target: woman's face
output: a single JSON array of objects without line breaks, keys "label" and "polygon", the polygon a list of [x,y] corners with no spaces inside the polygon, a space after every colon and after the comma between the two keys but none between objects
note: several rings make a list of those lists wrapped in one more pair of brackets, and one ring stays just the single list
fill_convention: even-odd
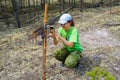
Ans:
[{"label": "woman's face", "polygon": [[66,24],[61,24],[62,28],[65,30],[69,30],[71,26],[71,23],[69,22],[64,23]]}]

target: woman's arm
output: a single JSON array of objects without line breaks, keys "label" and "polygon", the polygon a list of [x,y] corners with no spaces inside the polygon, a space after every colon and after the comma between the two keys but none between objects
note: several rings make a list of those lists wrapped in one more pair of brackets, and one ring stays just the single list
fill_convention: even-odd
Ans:
[{"label": "woman's arm", "polygon": [[[70,42],[66,40],[66,39],[59,35],[59,33],[50,33],[49,36],[53,38],[53,41],[56,46],[59,42],[60,39],[64,44],[70,48],[73,47],[74,43],[75,42]],[[58,41],[58,39],[59,39],[59,40]]]},{"label": "woman's arm", "polygon": [[64,44],[70,48],[72,48],[74,44],[74,42],[70,42],[68,41],[64,38],[58,34],[57,35],[59,40],[61,40]]},{"label": "woman's arm", "polygon": [[56,36],[53,38],[53,41],[56,46],[59,42]]},{"label": "woman's arm", "polygon": [[53,41],[56,46],[59,42],[56,36],[55,37],[55,33],[50,33],[49,36],[53,38]]}]

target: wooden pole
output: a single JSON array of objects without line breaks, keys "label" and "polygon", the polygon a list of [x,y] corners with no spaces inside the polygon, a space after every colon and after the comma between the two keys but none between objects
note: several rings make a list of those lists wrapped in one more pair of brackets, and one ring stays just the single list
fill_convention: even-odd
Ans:
[{"label": "wooden pole", "polygon": [[46,80],[46,52],[47,40],[47,26],[46,28],[47,21],[47,17],[48,5],[49,4],[45,3],[45,7],[44,16],[44,50],[43,54],[44,58],[43,63],[43,71],[44,69],[43,74],[43,80]]}]

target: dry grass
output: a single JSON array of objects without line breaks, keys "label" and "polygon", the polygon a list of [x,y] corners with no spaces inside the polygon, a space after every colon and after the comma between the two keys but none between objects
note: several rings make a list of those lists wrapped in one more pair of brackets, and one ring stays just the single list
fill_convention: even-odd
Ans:
[{"label": "dry grass", "polygon": [[[86,71],[92,68],[88,65],[91,65],[96,66],[91,63],[89,64],[90,60],[89,57],[93,58],[97,56],[97,57],[101,58],[102,62],[97,66],[107,68],[108,72],[109,71],[117,77],[115,78],[120,78],[119,75],[119,70],[118,73],[116,68],[120,69],[119,68],[120,66],[118,65],[120,61],[119,57],[119,51],[120,47],[119,44],[115,45],[107,45],[108,42],[115,43],[119,43],[118,39],[113,39],[117,36],[112,34],[114,33],[119,35],[120,27],[120,26],[106,26],[104,25],[112,22],[119,23],[120,19],[120,14],[118,14],[120,10],[120,9],[119,5],[118,7],[116,6],[117,7],[105,8],[93,9],[89,9],[85,10],[82,14],[78,9],[75,9],[69,13],[73,16],[76,26],[80,32],[81,36],[81,41],[84,48],[84,52],[83,53],[85,58],[87,58],[88,62],[83,60],[81,67],[79,70],[65,68],[60,66],[60,62],[55,59],[52,55],[53,51],[62,47],[62,43],[56,46],[54,46],[51,39],[48,39],[47,50],[47,80],[78,80],[82,79],[83,80],[87,80],[86,76],[85,75],[85,71]],[[30,33],[31,34],[38,26],[39,28],[40,23],[35,23],[33,25],[19,29],[13,29],[9,30],[6,32],[0,32],[0,51],[1,49],[0,56],[0,79],[3,80],[10,80],[8,79],[15,80],[42,80],[42,76],[43,70],[42,66],[43,62],[43,50],[42,46],[38,45],[37,41],[30,41],[26,39]],[[95,30],[96,30],[100,31],[101,29],[110,30],[110,36],[105,37],[102,35],[96,35]],[[102,43],[102,40],[105,44],[101,46],[99,43]],[[94,48],[94,44],[99,44],[97,45],[95,47],[97,48]],[[115,67],[116,71],[112,71]],[[39,37],[38,40],[39,42],[41,37]],[[58,26],[58,24],[57,24],[53,26]],[[93,63],[95,63],[95,60],[93,60]],[[94,42],[93,44],[91,43]]]}]

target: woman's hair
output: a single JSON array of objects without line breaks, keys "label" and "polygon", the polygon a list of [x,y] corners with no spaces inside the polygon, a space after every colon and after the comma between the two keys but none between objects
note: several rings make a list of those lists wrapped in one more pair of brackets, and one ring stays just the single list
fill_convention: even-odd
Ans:
[{"label": "woman's hair", "polygon": [[68,21],[70,23],[71,21],[71,26],[74,26],[74,22],[75,21],[72,20]]}]

